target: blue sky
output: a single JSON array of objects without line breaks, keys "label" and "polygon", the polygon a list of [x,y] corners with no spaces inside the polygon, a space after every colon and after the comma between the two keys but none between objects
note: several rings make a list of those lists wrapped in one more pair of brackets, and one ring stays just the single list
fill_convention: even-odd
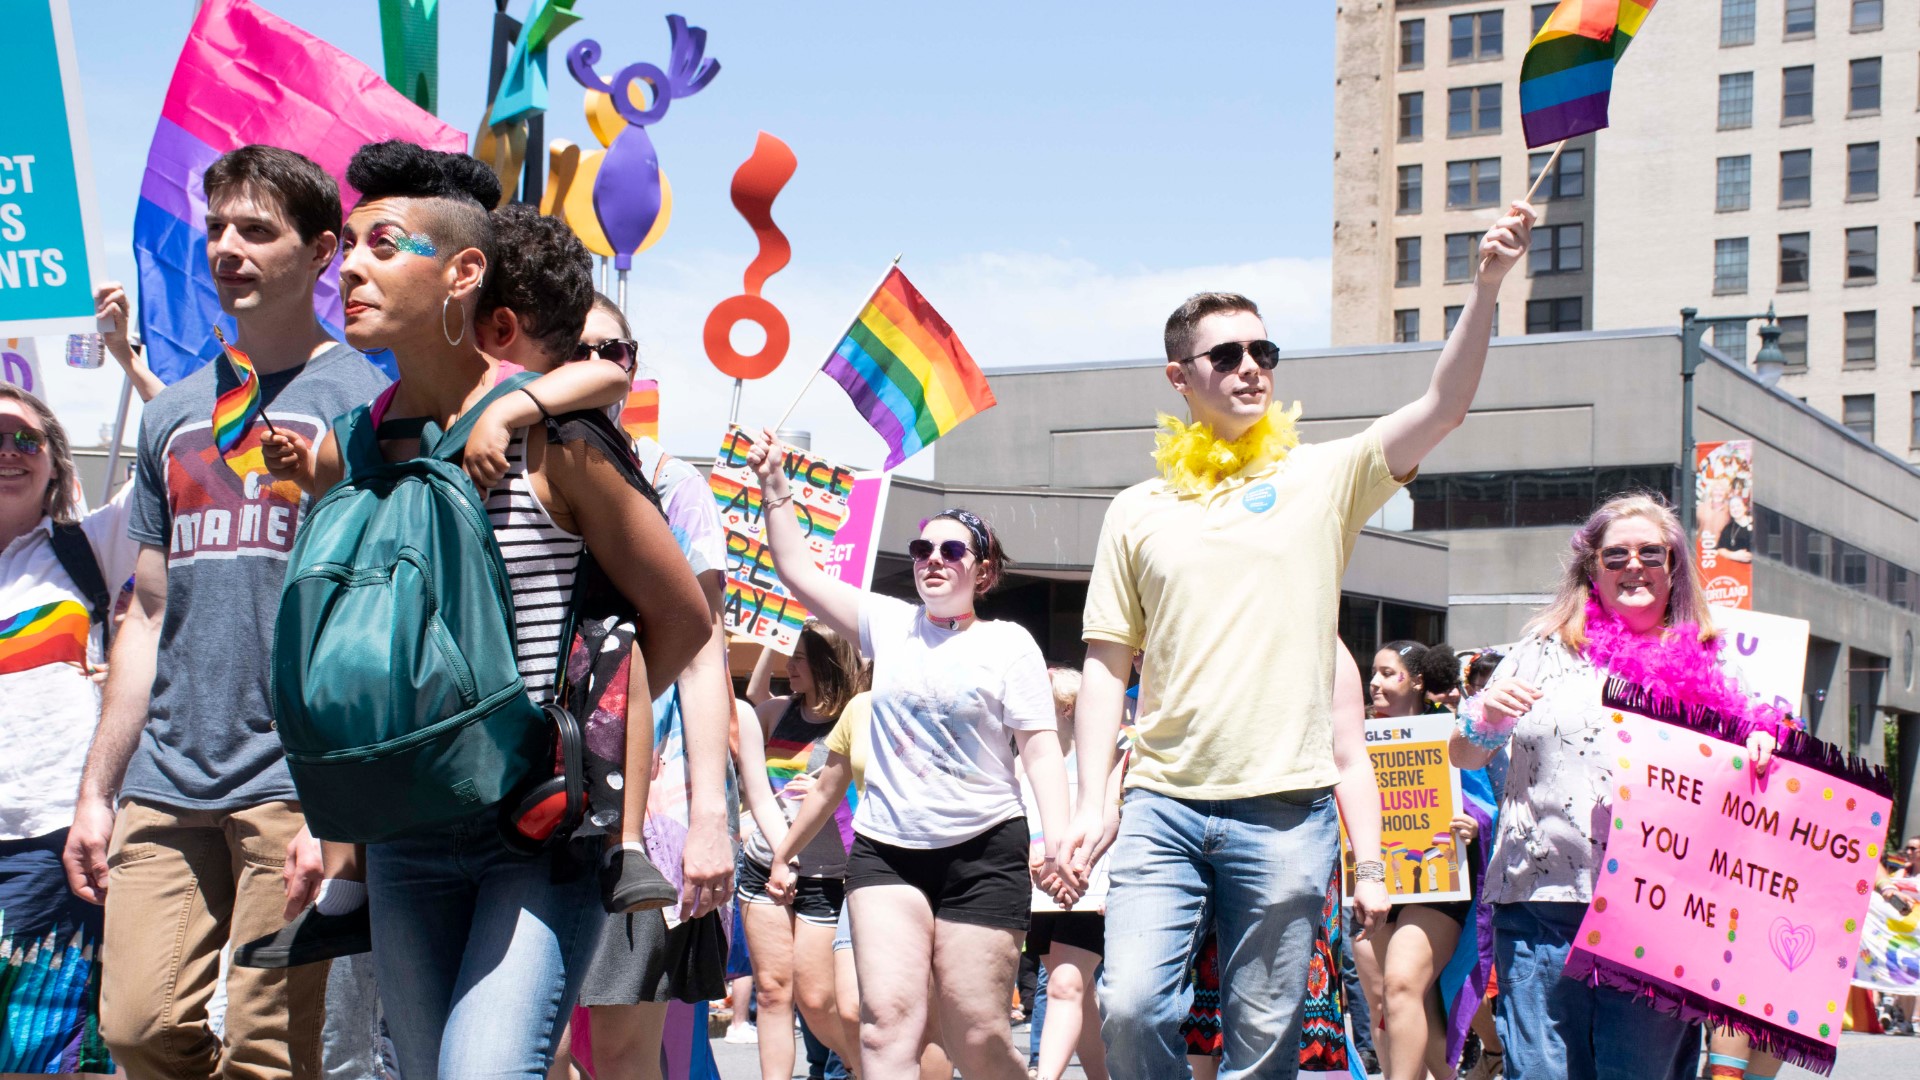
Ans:
[{"label": "blue sky", "polygon": [[[799,170],[773,208],[796,256],[763,290],[791,321],[794,347],[778,373],[748,387],[743,421],[772,421],[831,347],[872,281],[894,254],[985,366],[1153,355],[1164,311],[1198,288],[1238,288],[1263,303],[1275,338],[1292,347],[1326,342],[1330,243],[1332,4],[1299,2],[1176,7],[1162,4],[681,3],[671,7],[609,0],[577,0],[584,19],[556,44],[547,135],[598,147],[580,112],[582,90],[564,72],[564,49],[589,36],[604,46],[603,75],[636,60],[665,65],[669,41],[664,15],[673,10],[706,29],[720,76],[649,130],[675,191],[675,216],[662,242],[636,260],[628,300],[648,360],[662,379],[666,443],[682,453],[708,454],[717,443],[731,383],[709,367],[698,341],[707,310],[736,291],[755,245],[727,198],[730,177],[764,129],[793,146]],[[78,1],[72,6],[110,272],[131,281],[131,218],[153,126],[195,5],[188,0]],[[491,3],[442,0],[439,113],[452,125],[471,131],[483,111]],[[264,0],[262,5],[379,69],[379,21],[372,0]],[[881,446],[830,384],[809,393],[797,421],[816,430],[816,447],[860,465],[877,464]],[[111,414],[110,375],[50,370],[53,399],[84,443]],[[752,328],[740,328],[738,344],[754,347]]]}]

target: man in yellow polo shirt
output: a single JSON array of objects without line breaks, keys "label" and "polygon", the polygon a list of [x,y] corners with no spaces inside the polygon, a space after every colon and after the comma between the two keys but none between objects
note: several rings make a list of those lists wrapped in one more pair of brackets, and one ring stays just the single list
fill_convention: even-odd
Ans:
[{"label": "man in yellow polo shirt", "polygon": [[[1519,202],[1481,240],[1479,274],[1423,396],[1350,438],[1301,447],[1293,433],[1294,412],[1271,408],[1277,353],[1252,302],[1235,294],[1205,293],[1187,300],[1166,323],[1167,378],[1191,411],[1190,425],[1164,417],[1156,458],[1162,475],[1120,493],[1106,515],[1083,620],[1088,653],[1076,716],[1081,791],[1099,790],[1109,770],[1132,653],[1144,654],[1134,757],[1119,821],[1094,799],[1082,805],[1061,849],[1061,863],[1080,875],[1112,843],[1105,966],[1100,992],[1111,1072],[1119,1080],[1168,1080],[1189,1075],[1179,1034],[1185,966],[1211,923],[1219,939],[1224,1037],[1221,1079],[1294,1077],[1314,929],[1339,847],[1331,716],[1339,583],[1359,529],[1442,439],[1464,421],[1481,376],[1500,282],[1528,249],[1533,211]],[[1362,880],[1355,900],[1375,918],[1386,909],[1375,799],[1370,806],[1346,807]]]}]

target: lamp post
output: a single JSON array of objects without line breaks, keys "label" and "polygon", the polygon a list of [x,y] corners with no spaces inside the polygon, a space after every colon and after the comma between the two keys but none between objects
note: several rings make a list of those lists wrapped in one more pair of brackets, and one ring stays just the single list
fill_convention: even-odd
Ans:
[{"label": "lamp post", "polygon": [[1692,477],[1695,453],[1693,376],[1703,361],[1702,338],[1709,327],[1725,324],[1743,324],[1755,320],[1764,320],[1760,329],[1762,344],[1754,359],[1754,372],[1766,386],[1774,386],[1784,368],[1784,357],[1778,346],[1780,331],[1772,303],[1764,313],[1700,318],[1695,307],[1681,308],[1683,407],[1679,513],[1684,529],[1693,529],[1695,495]]}]

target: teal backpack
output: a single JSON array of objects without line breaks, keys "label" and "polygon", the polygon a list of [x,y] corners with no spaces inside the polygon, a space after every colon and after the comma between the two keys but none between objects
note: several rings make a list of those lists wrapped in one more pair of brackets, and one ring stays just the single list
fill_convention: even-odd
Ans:
[{"label": "teal backpack", "polygon": [[455,460],[486,405],[536,378],[525,372],[502,381],[437,439],[431,425],[422,436],[420,457],[395,463],[383,459],[369,405],[356,408],[332,425],[345,469],[343,480],[310,508],[293,547],[274,634],[270,689],[277,728],[311,833],[324,840],[374,844],[471,817],[509,797],[550,757],[549,726],[528,694],[516,663],[514,611],[505,569],[481,494]]}]

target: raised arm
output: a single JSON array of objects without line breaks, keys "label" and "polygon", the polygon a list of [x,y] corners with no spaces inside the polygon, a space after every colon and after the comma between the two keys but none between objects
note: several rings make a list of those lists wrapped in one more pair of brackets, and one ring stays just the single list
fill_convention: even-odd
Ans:
[{"label": "raised arm", "polygon": [[[1335,763],[1339,774],[1334,796],[1357,863],[1380,862],[1381,806],[1376,774],[1366,747],[1364,687],[1357,664],[1343,642],[1337,648],[1332,721]],[[1362,922],[1361,937],[1375,930],[1388,914],[1390,903],[1384,881],[1358,880],[1354,892],[1356,911]]]},{"label": "raised arm", "polygon": [[760,479],[763,499],[763,522],[766,544],[782,583],[800,600],[801,604],[839,634],[859,642],[861,590],[826,573],[814,561],[792,504],[792,492],[783,467],[784,449],[774,438],[769,428],[754,436],[747,462]]},{"label": "raised arm", "polygon": [[1493,327],[1493,317],[1501,281],[1527,252],[1535,212],[1528,204],[1516,201],[1485,235],[1479,245],[1480,269],[1459,319],[1442,350],[1425,395],[1378,421],[1387,466],[1395,477],[1407,477],[1444,438],[1463,423],[1478,389]]},{"label": "raised arm", "polygon": [[763,646],[751,673],[745,691],[745,700],[756,707],[775,697],[772,690],[772,669],[777,651]]}]

